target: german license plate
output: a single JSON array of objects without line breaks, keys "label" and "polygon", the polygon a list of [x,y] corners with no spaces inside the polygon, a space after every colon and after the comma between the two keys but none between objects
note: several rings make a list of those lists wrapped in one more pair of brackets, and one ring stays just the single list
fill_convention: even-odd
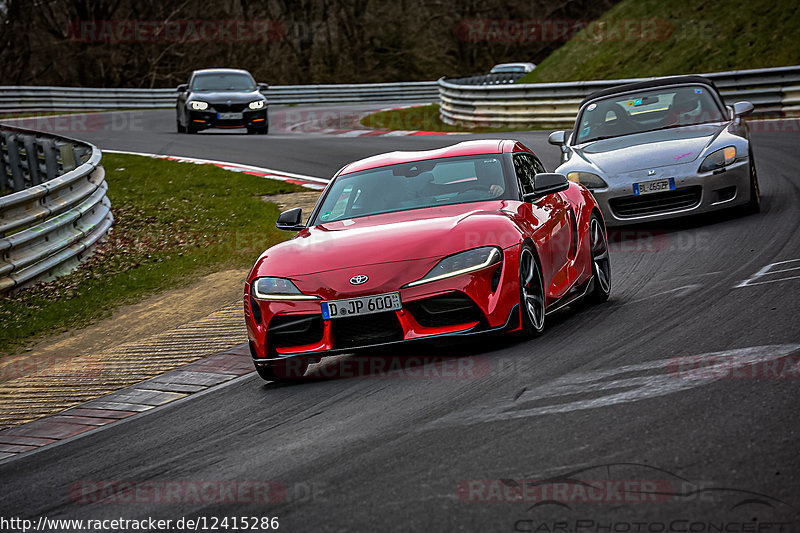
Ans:
[{"label": "german license plate", "polygon": [[227,112],[229,113],[218,113],[218,117],[216,117],[220,120],[235,120],[242,119],[243,117],[243,113],[231,112]]},{"label": "german license plate", "polygon": [[633,184],[634,195],[641,195],[653,193],[669,191],[675,189],[675,185],[674,178],[667,178],[669,179],[664,179],[638,183]]},{"label": "german license plate", "polygon": [[400,310],[402,306],[399,292],[378,295],[324,302],[321,303],[322,316],[324,320],[352,316],[357,316],[388,311]]}]

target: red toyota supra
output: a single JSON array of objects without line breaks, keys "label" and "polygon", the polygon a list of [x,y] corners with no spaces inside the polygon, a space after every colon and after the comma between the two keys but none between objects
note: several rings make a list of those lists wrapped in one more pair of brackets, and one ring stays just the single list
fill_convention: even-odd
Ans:
[{"label": "red toyota supra", "polygon": [[287,210],[278,217],[277,228],[299,232],[291,239],[267,249],[258,259],[247,279],[243,304],[251,353],[259,376],[270,381],[303,376],[309,364],[322,357],[426,339],[512,331],[529,338],[543,332],[547,314],[580,299],[602,303],[611,291],[608,247],[603,216],[589,190],[559,174],[547,173],[534,152],[515,140],[478,140],[429,151],[388,153],[357,161],[342,168],[327,186],[305,224],[300,209]]}]

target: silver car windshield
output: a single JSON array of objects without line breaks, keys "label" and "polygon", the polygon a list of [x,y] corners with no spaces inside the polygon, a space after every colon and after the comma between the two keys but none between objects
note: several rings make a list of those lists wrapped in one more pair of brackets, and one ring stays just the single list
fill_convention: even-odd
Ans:
[{"label": "silver car windshield", "polygon": [[327,193],[311,225],[391,212],[454,204],[489,200],[501,197],[506,188],[500,155],[483,155],[429,160],[380,167],[338,177]]},{"label": "silver car windshield", "polygon": [[595,101],[584,107],[576,123],[575,144],[651,131],[728,120],[717,102],[709,92],[709,88],[702,85],[657,88],[636,93],[612,96]]},{"label": "silver car windshield", "polygon": [[257,88],[254,81],[249,75],[242,73],[219,73],[217,74],[199,74],[194,77],[191,88],[192,91],[213,91],[217,92],[226,91],[253,91]]}]

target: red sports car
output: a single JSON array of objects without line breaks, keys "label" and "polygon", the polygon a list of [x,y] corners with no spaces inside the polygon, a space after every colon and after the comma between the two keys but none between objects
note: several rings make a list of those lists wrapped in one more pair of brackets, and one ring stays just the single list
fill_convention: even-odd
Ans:
[{"label": "red sports car", "polygon": [[393,152],[353,162],[339,171],[326,188],[305,225],[299,208],[286,211],[278,217],[277,228],[299,232],[293,239],[267,249],[258,259],[247,280],[243,301],[250,348],[257,371],[267,381],[301,377],[310,363],[326,356],[417,340],[498,332],[516,332],[529,338],[544,331],[546,315],[583,297],[594,302],[606,301],[610,293],[610,267],[604,218],[589,190],[559,174],[546,173],[538,157],[522,143],[511,140],[481,140],[460,143],[443,149],[415,152]]}]

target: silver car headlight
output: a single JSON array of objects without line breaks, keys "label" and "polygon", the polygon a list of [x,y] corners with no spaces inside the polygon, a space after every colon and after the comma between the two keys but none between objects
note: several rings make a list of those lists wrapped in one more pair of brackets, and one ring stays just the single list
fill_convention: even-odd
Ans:
[{"label": "silver car headlight", "polygon": [[498,263],[502,261],[502,252],[499,248],[491,246],[487,246],[458,253],[447,257],[438,262],[424,277],[416,281],[406,284],[404,288],[417,286],[422,284],[452,277],[482,269]]},{"label": "silver car headlight", "polygon": [[599,176],[595,174],[586,172],[569,172],[566,177],[571,181],[582,184],[589,189],[599,189],[608,187],[608,184]]},{"label": "silver car headlight", "polygon": [[736,148],[733,146],[728,146],[712,153],[705,158],[699,168],[699,172],[709,172],[723,167],[733,162],[736,157]]},{"label": "silver car headlight", "polygon": [[257,299],[274,300],[316,300],[321,299],[317,296],[303,294],[291,280],[277,277],[259,277],[252,282],[252,293]]},{"label": "silver car headlight", "polygon": [[203,110],[208,109],[209,105],[208,103],[203,101],[196,100],[190,102],[190,107],[194,110]]},{"label": "silver car headlight", "polygon": [[251,110],[256,110],[264,108],[265,104],[265,100],[259,100],[251,102],[250,102],[248,106]]}]

